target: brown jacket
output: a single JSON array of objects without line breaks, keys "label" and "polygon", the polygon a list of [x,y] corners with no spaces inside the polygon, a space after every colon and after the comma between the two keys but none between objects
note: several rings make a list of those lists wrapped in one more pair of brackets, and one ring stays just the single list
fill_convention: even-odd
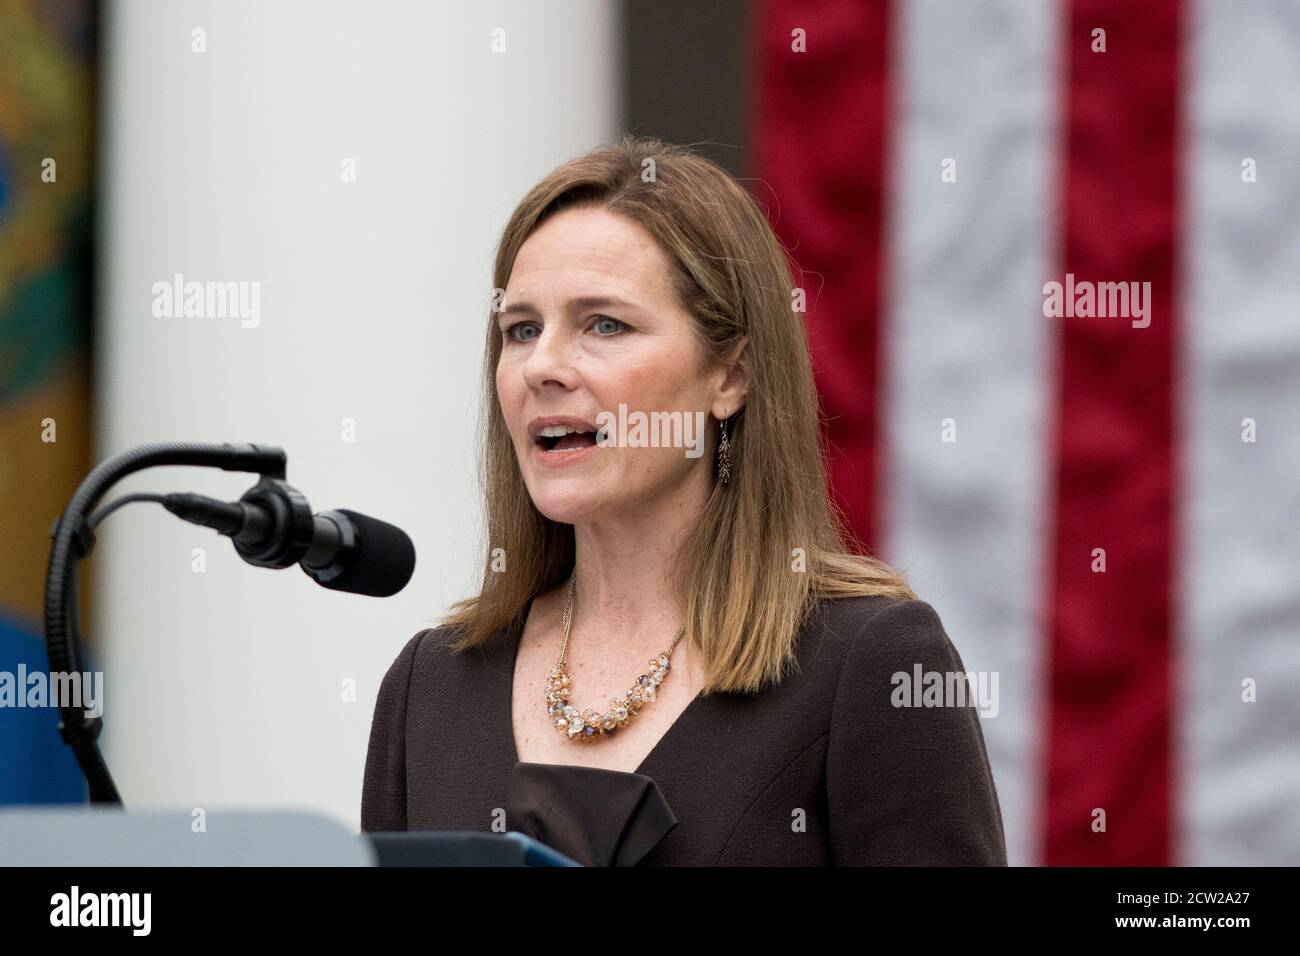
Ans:
[{"label": "brown jacket", "polygon": [[422,630],[409,641],[383,679],[375,709],[363,784],[361,830],[515,830],[529,834],[585,863],[597,865],[1007,865],[1003,825],[977,709],[973,706],[898,706],[897,673],[966,671],[932,606],[878,596],[823,601],[801,633],[797,653],[800,669],[757,695],[717,694],[695,698],[634,773],[517,761],[510,710],[515,656],[527,610],[484,645],[457,656],[448,649],[446,628]]}]

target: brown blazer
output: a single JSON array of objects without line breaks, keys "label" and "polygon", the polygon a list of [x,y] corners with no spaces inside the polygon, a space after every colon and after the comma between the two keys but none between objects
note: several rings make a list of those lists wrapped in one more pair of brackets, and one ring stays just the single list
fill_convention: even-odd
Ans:
[{"label": "brown blazer", "polygon": [[511,717],[514,660],[527,609],[486,644],[459,655],[448,650],[446,628],[425,629],[412,637],[383,678],[374,713],[363,783],[361,822],[363,832],[438,829],[525,832],[585,863],[597,865],[1007,865],[1002,819],[977,710],[973,707],[898,707],[894,674],[966,671],[932,606],[922,601],[859,597],[821,602],[800,635],[797,652],[800,669],[757,695],[715,694],[695,698],[634,773],[517,761]]}]

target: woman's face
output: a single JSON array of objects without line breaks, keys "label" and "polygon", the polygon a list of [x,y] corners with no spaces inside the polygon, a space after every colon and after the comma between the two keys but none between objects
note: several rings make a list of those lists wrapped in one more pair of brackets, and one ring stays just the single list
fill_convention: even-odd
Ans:
[{"label": "woman's face", "polygon": [[[497,317],[503,343],[496,371],[497,394],[528,490],[537,508],[551,520],[567,523],[640,514],[687,491],[693,481],[707,491],[716,439],[706,417],[728,396],[717,391],[724,374],[702,371],[702,352],[693,332],[693,318],[680,306],[671,285],[669,260],[652,236],[637,223],[600,208],[576,208],[551,216],[524,242],[516,258]],[[679,412],[679,439],[695,447],[629,447],[630,433],[616,427],[608,433],[610,444],[597,444],[595,430],[619,416],[620,404],[627,406],[623,418],[631,425],[637,412]],[[556,417],[567,421],[549,424],[587,429],[589,433],[556,440],[536,433]],[[719,407],[716,414],[736,411]]]}]

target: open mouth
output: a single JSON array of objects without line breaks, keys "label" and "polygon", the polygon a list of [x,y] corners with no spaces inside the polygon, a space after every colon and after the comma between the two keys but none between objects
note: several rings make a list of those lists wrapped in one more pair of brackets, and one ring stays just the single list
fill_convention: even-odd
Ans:
[{"label": "open mouth", "polygon": [[597,434],[593,431],[585,431],[564,427],[543,429],[541,434],[535,439],[535,443],[545,451],[553,451],[557,452],[580,449],[595,446]]}]

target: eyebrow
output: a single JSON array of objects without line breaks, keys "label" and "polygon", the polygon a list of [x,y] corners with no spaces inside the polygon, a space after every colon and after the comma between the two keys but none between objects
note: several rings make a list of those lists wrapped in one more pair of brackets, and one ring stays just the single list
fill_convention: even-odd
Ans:
[{"label": "eyebrow", "polygon": [[[618,308],[637,308],[634,304],[625,300],[615,297],[600,295],[577,297],[569,300],[566,304],[569,310],[577,309]],[[500,310],[499,315],[519,313],[540,316],[540,311],[531,303],[524,301],[518,301],[505,306]]]}]

